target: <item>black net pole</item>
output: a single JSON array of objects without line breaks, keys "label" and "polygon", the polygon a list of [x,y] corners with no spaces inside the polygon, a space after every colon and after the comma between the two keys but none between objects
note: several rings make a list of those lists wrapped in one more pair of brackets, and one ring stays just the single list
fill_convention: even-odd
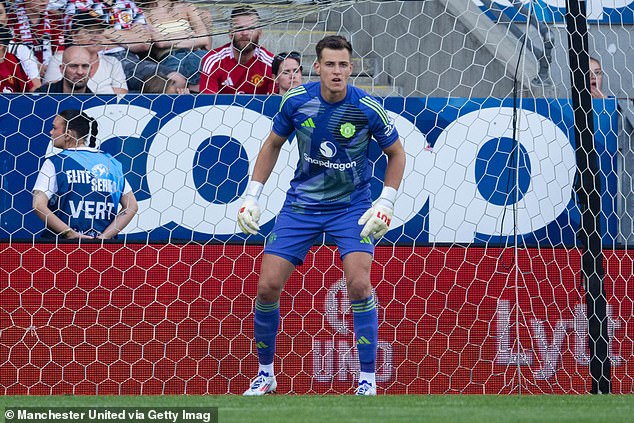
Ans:
[{"label": "black net pole", "polygon": [[586,290],[586,298],[590,355],[590,372],[592,380],[592,394],[611,393],[611,364],[609,360],[608,322],[606,308],[606,298],[604,286],[604,273],[600,226],[601,202],[601,186],[598,156],[594,147],[594,127],[589,69],[588,39],[585,0],[567,0],[567,10],[566,19],[569,47],[569,59],[571,74],[571,93],[574,115],[575,148],[577,165],[576,191],[581,215],[581,222],[577,234],[577,239],[582,248],[582,276]]}]

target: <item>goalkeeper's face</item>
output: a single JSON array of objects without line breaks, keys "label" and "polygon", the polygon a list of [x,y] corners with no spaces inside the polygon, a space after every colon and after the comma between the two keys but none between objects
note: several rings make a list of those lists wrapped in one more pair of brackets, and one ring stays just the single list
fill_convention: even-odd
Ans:
[{"label": "goalkeeper's face", "polygon": [[316,72],[320,77],[322,89],[331,94],[338,94],[345,93],[348,80],[352,72],[352,66],[350,54],[346,49],[337,50],[326,48],[321,51],[321,56],[314,66]]}]

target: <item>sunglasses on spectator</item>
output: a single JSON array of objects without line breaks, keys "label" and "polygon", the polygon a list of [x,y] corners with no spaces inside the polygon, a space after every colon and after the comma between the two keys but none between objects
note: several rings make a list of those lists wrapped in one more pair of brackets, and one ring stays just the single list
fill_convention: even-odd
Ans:
[{"label": "sunglasses on spectator", "polygon": [[301,53],[294,51],[289,52],[283,52],[276,55],[274,59],[273,66],[273,74],[277,74],[280,65],[284,60],[288,59],[292,59],[297,61],[300,65],[300,69],[302,69],[301,62]]},{"label": "sunglasses on spectator", "polygon": [[292,52],[283,52],[278,54],[277,57],[280,60],[284,60],[288,58],[290,58],[296,60],[301,61],[301,55],[299,52],[295,51],[290,51]]}]

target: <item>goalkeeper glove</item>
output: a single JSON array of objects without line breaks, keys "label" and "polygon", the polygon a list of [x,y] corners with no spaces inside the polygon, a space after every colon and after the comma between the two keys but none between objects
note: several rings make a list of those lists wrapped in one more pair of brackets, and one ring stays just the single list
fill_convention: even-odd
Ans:
[{"label": "goalkeeper glove", "polygon": [[238,225],[244,234],[250,234],[254,235],[257,234],[260,228],[258,223],[261,215],[261,210],[258,203],[258,199],[263,189],[263,184],[252,180],[247,188],[244,202],[242,204],[239,209],[238,216]]},{"label": "goalkeeper glove", "polygon": [[384,187],[380,197],[376,201],[373,206],[366,211],[359,220],[358,224],[364,226],[360,234],[362,238],[372,235],[377,241],[388,232],[393,214],[394,204],[397,191],[391,187]]}]

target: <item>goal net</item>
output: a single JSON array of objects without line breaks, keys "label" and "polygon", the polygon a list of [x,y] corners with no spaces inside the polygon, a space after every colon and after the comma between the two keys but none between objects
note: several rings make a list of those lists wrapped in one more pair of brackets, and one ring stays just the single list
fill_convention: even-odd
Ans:
[{"label": "goal net", "polygon": [[[378,98],[395,122],[405,148],[407,163],[390,232],[377,244],[372,274],[379,315],[377,378],[380,394],[634,393],[634,293],[632,252],[634,204],[632,193],[634,64],[630,51],[634,4],[629,1],[588,0],[583,15],[570,16],[561,0],[295,1],[191,2],[204,24],[214,50],[230,42],[231,11],[246,4],[258,9],[262,46],[274,54],[294,51],[301,54],[303,82],[314,81],[315,43],[327,34],[341,34],[351,40],[354,50],[352,83]],[[243,392],[258,368],[253,335],[253,310],[263,246],[282,205],[299,156],[295,143],[286,143],[262,195],[261,234],[245,237],[236,225],[237,212],[258,152],[282,100],[280,95],[150,94],[141,88],[125,95],[5,94],[0,96],[2,186],[0,192],[0,394],[235,394]],[[116,241],[42,239],[44,225],[32,210],[32,189],[45,157],[53,153],[49,132],[56,113],[72,108],[83,110],[99,122],[98,146],[118,159],[139,203],[139,212]],[[276,356],[278,392],[299,394],[352,393],[359,373],[351,315],[339,253],[327,237],[314,247],[286,285],[280,304],[282,318]],[[372,193],[379,194],[387,160],[376,145],[369,151],[373,166]],[[94,213],[86,203],[78,213]]]}]

